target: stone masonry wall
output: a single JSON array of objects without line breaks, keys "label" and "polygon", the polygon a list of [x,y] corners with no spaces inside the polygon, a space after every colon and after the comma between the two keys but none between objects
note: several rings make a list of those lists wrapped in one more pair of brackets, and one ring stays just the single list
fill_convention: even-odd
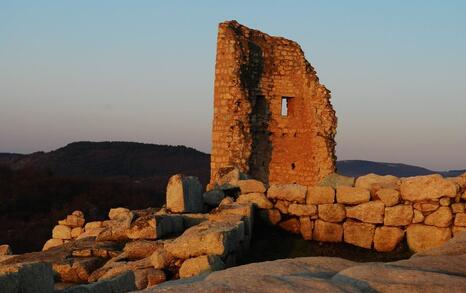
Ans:
[{"label": "stone masonry wall", "polygon": [[399,178],[389,175],[383,176],[372,174],[354,178],[333,174],[326,178],[316,186],[306,186],[295,184],[273,184],[267,188],[260,182],[250,179],[229,181],[225,186],[230,189],[235,186],[239,189],[238,204],[253,203],[260,209],[261,216],[270,223],[292,233],[301,234],[304,239],[325,242],[344,242],[357,246],[382,252],[394,251],[406,236],[408,246],[414,253],[439,246],[455,235],[466,230],[466,173],[459,177],[444,178],[439,174],[434,175]]},{"label": "stone masonry wall", "polygon": [[[336,118],[330,102],[330,91],[320,84],[315,71],[305,58],[303,52],[297,43],[280,37],[273,37],[256,30],[252,30],[233,21],[219,24],[215,76],[213,131],[212,129],[211,187],[216,182],[224,167],[234,166],[251,177],[266,183],[296,183],[306,185],[313,185],[335,170],[334,137],[336,130]],[[281,110],[284,102],[289,106],[287,115],[283,116]]]}]

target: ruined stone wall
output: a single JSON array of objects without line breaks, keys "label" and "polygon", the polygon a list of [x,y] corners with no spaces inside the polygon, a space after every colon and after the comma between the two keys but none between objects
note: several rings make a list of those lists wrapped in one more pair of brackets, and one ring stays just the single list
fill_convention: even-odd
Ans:
[{"label": "ruined stone wall", "polygon": [[[229,166],[239,167],[240,171],[266,183],[297,183],[305,185],[313,185],[335,170],[334,139],[336,128],[336,118],[330,102],[330,91],[320,84],[315,71],[305,58],[303,52],[297,43],[280,37],[273,37],[241,25],[234,21],[219,24],[215,73],[214,112],[212,136],[211,175],[211,184],[217,181],[219,169]],[[288,103],[288,116],[281,116],[282,100],[286,96]]]}]

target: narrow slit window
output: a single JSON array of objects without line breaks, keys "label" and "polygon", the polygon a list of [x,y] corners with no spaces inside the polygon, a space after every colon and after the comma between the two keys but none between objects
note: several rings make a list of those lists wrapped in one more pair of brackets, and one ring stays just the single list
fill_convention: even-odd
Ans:
[{"label": "narrow slit window", "polygon": [[284,117],[292,116],[294,111],[294,101],[293,97],[289,97],[283,96],[281,99],[281,116]]},{"label": "narrow slit window", "polygon": [[288,98],[286,97],[282,97],[281,102],[281,116],[286,117],[288,116]]}]

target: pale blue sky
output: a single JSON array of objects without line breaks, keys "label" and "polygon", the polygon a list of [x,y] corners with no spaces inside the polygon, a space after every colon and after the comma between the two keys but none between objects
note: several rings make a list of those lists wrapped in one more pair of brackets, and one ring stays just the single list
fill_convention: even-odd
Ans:
[{"label": "pale blue sky", "polygon": [[40,150],[48,151],[77,140],[119,140],[166,144],[186,144],[209,153],[212,112],[212,96],[217,23],[234,18],[247,26],[292,39],[300,43],[308,59],[316,69],[321,80],[332,92],[332,102],[338,115],[337,154],[340,159],[362,159],[415,164],[435,169],[466,168],[466,1],[238,1],[94,1],[44,1],[0,0],[0,152],[30,152]]}]

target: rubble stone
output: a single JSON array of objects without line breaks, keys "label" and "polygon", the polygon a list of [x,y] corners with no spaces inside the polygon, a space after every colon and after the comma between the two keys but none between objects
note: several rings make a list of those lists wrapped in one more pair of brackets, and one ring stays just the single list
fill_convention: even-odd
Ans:
[{"label": "rubble stone", "polygon": [[385,205],[389,207],[398,204],[400,199],[400,195],[398,190],[390,188],[381,188],[376,192],[376,196],[375,197],[381,200]]},{"label": "rubble stone", "polygon": [[439,227],[449,227],[451,224],[453,219],[453,215],[450,208],[443,206],[439,208],[434,212],[425,217],[424,223],[427,225],[431,225]]},{"label": "rubble stone", "polygon": [[284,230],[294,234],[298,234],[301,232],[300,225],[300,221],[296,218],[290,218],[279,223],[278,226]]},{"label": "rubble stone", "polygon": [[266,189],[264,185],[261,181],[253,179],[249,179],[245,180],[239,180],[236,185],[240,188],[241,194],[254,193],[265,193]]},{"label": "rubble stone", "polygon": [[225,265],[219,256],[215,255],[203,255],[198,257],[188,259],[184,261],[180,268],[179,272],[180,278],[188,278],[208,272],[217,271],[223,269]]},{"label": "rubble stone", "polygon": [[382,226],[376,228],[374,236],[374,250],[381,252],[389,252],[394,250],[404,237],[404,231],[397,227]]},{"label": "rubble stone", "polygon": [[307,188],[304,186],[296,184],[274,184],[270,186],[267,192],[267,197],[269,198],[283,200],[300,203],[305,203],[306,197]]},{"label": "rubble stone", "polygon": [[288,209],[288,213],[293,215],[302,216],[309,216],[316,215],[317,213],[317,206],[315,205],[295,204],[293,203],[289,205]]},{"label": "rubble stone", "polygon": [[239,196],[236,202],[243,204],[247,203],[251,203],[262,209],[269,209],[273,208],[273,205],[271,201],[262,193],[246,193],[248,194],[243,194]]},{"label": "rubble stone", "polygon": [[454,224],[455,226],[466,227],[466,213],[457,213],[455,216]]},{"label": "rubble stone", "polygon": [[310,218],[311,217],[301,217],[299,218],[300,224],[300,231],[303,238],[303,239],[307,240],[311,240],[312,238],[312,232],[314,223],[313,222]]},{"label": "rubble stone", "polygon": [[430,249],[435,248],[440,246],[451,238],[451,232],[450,228],[442,228],[420,224],[410,224],[407,229],[407,240],[409,248],[413,251],[416,252],[424,251]]},{"label": "rubble stone", "polygon": [[457,193],[458,189],[458,185],[454,182],[444,179],[440,174],[436,174],[432,175],[420,176],[404,178],[400,186],[401,196],[403,200],[407,200],[415,202],[425,200],[435,200],[440,198],[444,196],[451,197],[455,197]]},{"label": "rubble stone", "polygon": [[52,233],[52,237],[55,239],[62,239],[64,240],[71,239],[71,228],[67,226],[63,225],[57,225],[53,228]]},{"label": "rubble stone", "polygon": [[332,187],[326,186],[315,186],[311,187],[308,187],[306,199],[306,204],[310,205],[313,204],[315,205],[320,204],[330,204],[334,203],[335,199],[335,191]]}]

